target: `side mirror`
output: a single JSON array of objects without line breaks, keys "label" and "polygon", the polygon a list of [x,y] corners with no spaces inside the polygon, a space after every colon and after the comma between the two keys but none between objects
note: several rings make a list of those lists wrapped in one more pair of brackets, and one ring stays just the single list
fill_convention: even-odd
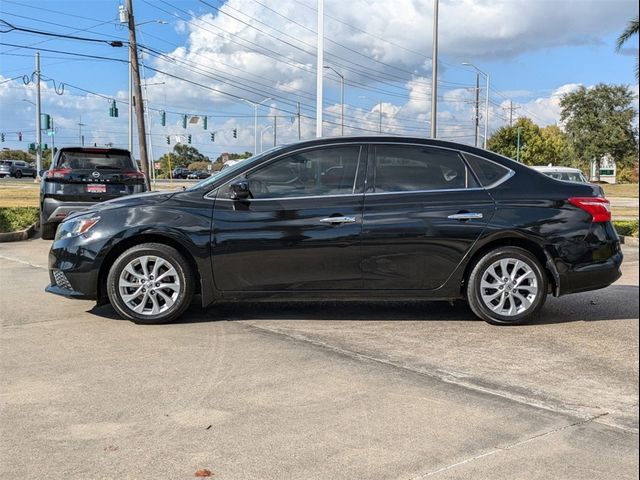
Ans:
[{"label": "side mirror", "polygon": [[249,187],[249,181],[245,178],[241,178],[233,181],[230,185],[229,197],[233,200],[245,200],[252,197]]}]

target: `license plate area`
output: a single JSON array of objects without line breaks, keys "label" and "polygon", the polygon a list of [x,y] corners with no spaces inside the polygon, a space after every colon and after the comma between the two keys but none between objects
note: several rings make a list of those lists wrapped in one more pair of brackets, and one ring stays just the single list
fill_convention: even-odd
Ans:
[{"label": "license plate area", "polygon": [[106,193],[108,187],[104,184],[90,184],[88,185],[87,186],[87,192],[90,193]]}]

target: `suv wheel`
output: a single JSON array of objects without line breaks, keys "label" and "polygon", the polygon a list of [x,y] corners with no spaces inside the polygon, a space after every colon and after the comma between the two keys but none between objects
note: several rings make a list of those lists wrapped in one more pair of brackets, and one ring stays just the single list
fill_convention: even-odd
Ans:
[{"label": "suv wheel", "polygon": [[21,178],[23,176],[21,171],[19,170],[18,169],[15,173],[15,178]]},{"label": "suv wheel", "polygon": [[40,220],[40,226],[41,238],[45,240],[54,240],[57,228],[57,223],[46,222],[43,218],[41,213]]},{"label": "suv wheel", "polygon": [[492,324],[505,325],[511,325],[520,324],[532,319],[542,307],[546,299],[548,284],[547,278],[537,258],[524,249],[515,247],[501,247],[487,253],[478,260],[470,274],[467,284],[467,299],[471,309],[479,317]]},{"label": "suv wheel", "polygon": [[112,305],[121,316],[142,324],[161,324],[177,319],[190,305],[194,289],[193,275],[189,263],[177,250],[164,244],[148,243],[132,247],[119,256],[110,269],[107,280],[108,297]]}]

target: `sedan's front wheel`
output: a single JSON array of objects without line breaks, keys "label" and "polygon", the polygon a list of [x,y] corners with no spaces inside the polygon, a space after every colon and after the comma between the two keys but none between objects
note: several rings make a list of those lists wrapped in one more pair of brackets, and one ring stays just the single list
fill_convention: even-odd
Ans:
[{"label": "sedan's front wheel", "polygon": [[155,243],[147,243],[132,247],[119,256],[110,269],[107,280],[108,296],[112,305],[121,316],[142,324],[157,324],[166,323],[176,319],[187,309],[193,296],[194,286],[193,276],[190,265],[177,250],[167,245]]},{"label": "sedan's front wheel", "polygon": [[529,320],[541,309],[546,299],[548,284],[547,278],[537,258],[526,250],[515,247],[500,247],[485,254],[475,265],[469,277],[467,284],[467,300],[473,312],[479,317],[492,324],[509,325],[519,324]]}]

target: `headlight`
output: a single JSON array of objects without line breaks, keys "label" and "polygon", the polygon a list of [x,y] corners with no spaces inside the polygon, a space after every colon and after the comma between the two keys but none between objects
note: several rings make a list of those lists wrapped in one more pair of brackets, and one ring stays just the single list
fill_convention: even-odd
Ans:
[{"label": "headlight", "polygon": [[78,217],[62,223],[57,230],[56,240],[66,238],[78,236],[89,232],[100,220],[100,216],[85,217]]}]

